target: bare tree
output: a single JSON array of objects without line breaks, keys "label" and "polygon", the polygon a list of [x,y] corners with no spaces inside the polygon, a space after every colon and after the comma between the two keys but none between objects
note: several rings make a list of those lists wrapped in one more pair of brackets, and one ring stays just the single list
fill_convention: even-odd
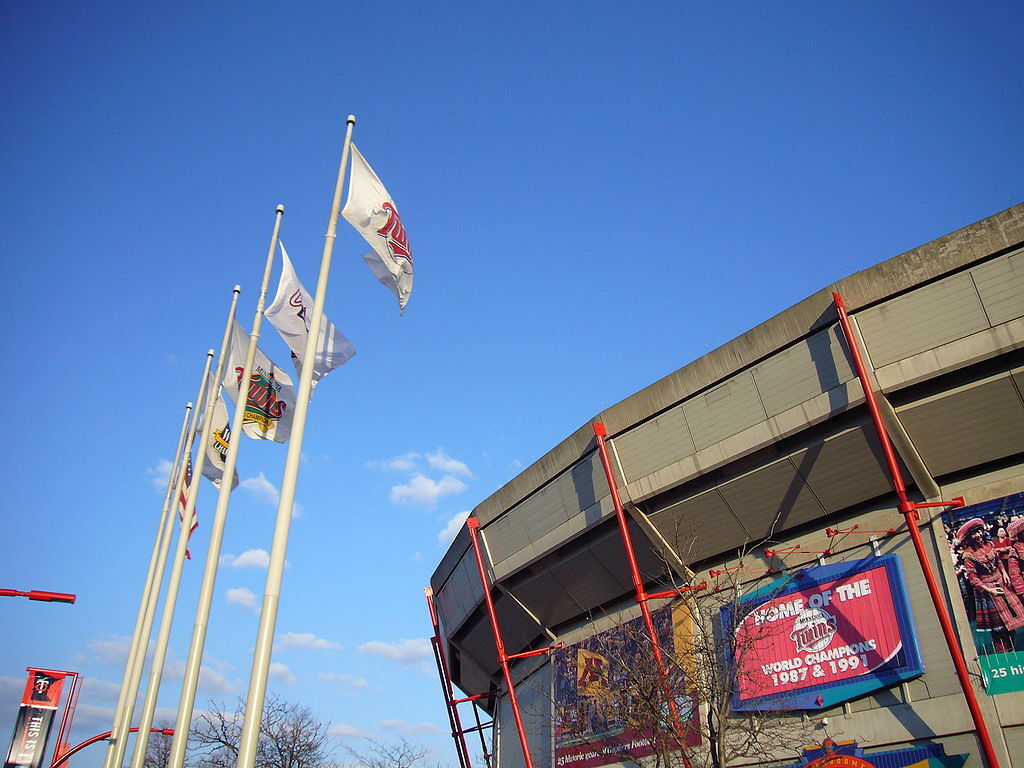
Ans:
[{"label": "bare tree", "polygon": [[396,743],[385,743],[370,738],[366,738],[368,745],[363,752],[347,745],[343,747],[346,752],[358,762],[350,764],[350,768],[412,768],[419,765],[429,754],[430,750],[422,745],[412,743],[403,738]]},{"label": "bare tree", "polygon": [[[329,724],[321,721],[305,706],[287,702],[274,694],[266,698],[257,746],[256,768],[321,768],[330,764],[332,750],[328,730]],[[190,734],[190,744],[197,756],[197,768],[235,768],[244,717],[245,702],[239,698],[233,711],[228,712],[223,705],[215,705],[198,717]]]},{"label": "bare tree", "polygon": [[813,725],[803,715],[784,712],[738,711],[733,707],[738,693],[746,687],[742,670],[757,667],[758,650],[770,633],[779,631],[766,622],[754,634],[736,632],[746,617],[742,610],[721,610],[742,605],[742,597],[752,586],[740,580],[750,571],[725,571],[704,590],[688,592],[670,608],[654,612],[663,662],[661,671],[643,623],[638,619],[592,637],[577,646],[573,670],[562,669],[562,677],[575,676],[576,682],[569,698],[575,701],[574,708],[556,707],[556,726],[561,744],[593,745],[610,759],[623,761],[643,757],[644,764],[656,768],[722,768],[754,759],[783,759],[796,755],[812,738]]},{"label": "bare tree", "polygon": [[[173,740],[173,731],[174,723],[166,721],[154,724],[154,727],[163,730],[151,733],[147,746],[144,762],[144,768],[166,768],[169,762]],[[171,730],[171,736],[164,732]]]}]

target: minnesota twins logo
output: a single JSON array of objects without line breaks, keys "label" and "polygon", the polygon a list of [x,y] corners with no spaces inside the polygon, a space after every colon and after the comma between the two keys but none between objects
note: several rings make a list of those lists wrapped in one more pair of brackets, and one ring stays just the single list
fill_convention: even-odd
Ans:
[{"label": "minnesota twins logo", "polygon": [[[283,416],[288,404],[278,397],[281,385],[274,379],[273,375],[260,369],[250,375],[244,418],[246,422],[256,422],[265,433]],[[243,369],[236,366],[236,375],[240,384]]]},{"label": "minnesota twins logo", "polygon": [[377,234],[385,239],[390,254],[395,261],[404,260],[402,267],[404,273],[408,274],[412,273],[413,260],[408,241],[407,234],[398,212],[391,202],[385,202],[382,206],[388,217],[383,227],[377,230]]}]

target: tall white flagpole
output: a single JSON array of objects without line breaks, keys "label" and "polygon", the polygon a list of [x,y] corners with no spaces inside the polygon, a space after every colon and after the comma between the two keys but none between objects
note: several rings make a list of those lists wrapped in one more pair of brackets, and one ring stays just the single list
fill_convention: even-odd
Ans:
[{"label": "tall white flagpole", "polygon": [[288,446],[264,595],[260,616],[245,713],[236,768],[255,768],[262,712],[264,703],[291,518],[314,371],[328,280],[344,181],[355,117],[349,114],[339,170],[330,213],[318,280],[303,359],[308,363],[302,366],[292,430]]},{"label": "tall white flagpole", "polygon": [[[185,408],[176,449],[169,473],[165,497],[148,568],[128,655],[112,726],[112,732],[108,744],[105,762],[112,756],[114,742],[123,735],[117,730],[129,695],[129,691],[137,689],[138,681],[136,677],[135,689],[131,687],[132,672],[141,638],[147,608],[152,596],[154,579],[157,579],[157,566],[165,535],[165,524],[167,520],[178,467],[182,456],[185,438],[188,429],[190,413],[194,405],[190,401]],[[203,381],[208,373],[210,357],[208,357]],[[163,563],[158,573],[162,577]]]},{"label": "tall white flagpole", "polygon": [[212,385],[207,393],[205,411],[202,422],[204,428],[198,447],[193,442],[193,481],[189,489],[185,511],[183,515],[160,625],[150,670],[150,677],[139,721],[139,728],[132,757],[131,768],[143,768],[165,661],[170,632],[190,533],[195,516],[195,508],[207,452],[206,447],[213,437],[211,425],[218,387],[229,348],[240,287],[236,285],[233,290],[230,308]]},{"label": "tall white flagpole", "polygon": [[191,642],[176,719],[175,732],[167,768],[183,768],[205,642],[225,526],[240,445],[242,441],[242,427],[247,399],[247,385],[254,363],[268,286],[275,256],[284,206],[278,205],[271,239],[242,373],[231,426],[231,431],[210,539]]}]

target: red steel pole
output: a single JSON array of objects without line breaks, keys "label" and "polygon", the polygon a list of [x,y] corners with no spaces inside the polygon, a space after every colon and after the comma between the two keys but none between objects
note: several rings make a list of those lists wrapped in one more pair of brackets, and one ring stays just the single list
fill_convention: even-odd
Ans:
[{"label": "red steel pole", "polygon": [[840,323],[878,435],[899,502],[898,509],[903,514],[952,660],[987,762],[990,768],[999,768],[999,762],[975,692],[970,680],[969,673],[950,617],[933,570],[929,561],[918,526],[918,508],[932,506],[956,506],[948,503],[915,503],[908,499],[905,487],[887,431],[882,420],[875,396],[841,295],[834,291],[833,296]]},{"label": "red steel pole", "polygon": [[484,566],[478,538],[479,520],[475,517],[469,517],[466,522],[471,538],[481,580],[485,601],[487,607],[494,636],[498,659],[502,668],[516,727],[524,756],[526,768],[534,768],[515,690],[507,655],[498,623],[490,590],[490,585]]},{"label": "red steel pole", "polygon": [[679,721],[678,710],[669,682],[666,668],[648,604],[649,596],[644,589],[627,523],[609,458],[605,441],[607,434],[606,426],[602,423],[593,423],[593,427],[603,468],[606,475],[626,553],[637,602],[640,607],[647,635],[652,648],[664,695],[676,733],[679,737],[684,750],[683,757],[685,765],[689,768],[690,762],[685,750],[685,731]]},{"label": "red steel pole", "polygon": [[451,682],[449,669],[443,647],[440,630],[439,622],[433,598],[433,589],[427,586],[424,590],[433,629],[431,640],[434,651],[435,659],[441,681],[453,737],[461,768],[472,768],[460,718],[457,707],[454,703],[454,693]]}]

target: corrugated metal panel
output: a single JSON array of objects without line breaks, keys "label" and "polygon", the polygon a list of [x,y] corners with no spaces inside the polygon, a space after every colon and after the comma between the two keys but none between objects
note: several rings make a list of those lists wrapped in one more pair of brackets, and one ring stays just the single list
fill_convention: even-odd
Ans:
[{"label": "corrugated metal panel", "polygon": [[[558,569],[561,574],[567,570],[572,572],[561,580],[572,598],[588,611],[624,593],[629,587],[621,578],[610,571],[607,563],[602,561],[599,553],[588,549],[577,554],[570,560],[565,561],[565,566]],[[630,579],[627,572],[626,579]]]},{"label": "corrugated metal panel", "polygon": [[458,627],[483,599],[482,587],[480,583],[474,556],[472,553],[467,553],[459,562],[451,576],[442,588],[435,593],[435,600],[443,626],[449,632]]},{"label": "corrugated metal panel", "polygon": [[572,500],[568,505],[570,509],[584,510],[591,506],[604,497],[610,495],[608,484],[598,453],[594,451],[585,457],[571,469],[570,485],[563,486]]},{"label": "corrugated metal panel", "polygon": [[807,339],[755,366],[751,371],[768,417],[772,417],[821,393],[828,391],[853,378],[853,373],[840,340],[841,332],[838,326],[833,326],[815,334]]},{"label": "corrugated metal panel", "polygon": [[1020,251],[1002,258],[970,270],[991,323],[997,325],[1024,315],[1024,251]]},{"label": "corrugated metal panel", "polygon": [[[896,553],[900,556],[903,573],[926,673],[910,686],[915,700],[942,696],[957,692],[960,688],[923,574],[909,536],[902,535],[881,540],[880,549],[883,554]],[[926,547],[933,568],[938,572],[938,565],[935,561],[931,544]]]},{"label": "corrugated metal panel", "polygon": [[933,476],[940,476],[956,470],[967,468],[1019,452],[1024,448],[1024,405],[1008,374],[1002,374],[898,408],[900,418]]},{"label": "corrugated metal panel", "polygon": [[719,486],[719,491],[748,531],[757,539],[770,533],[776,535],[788,528],[824,515],[824,510],[807,487],[788,457]]},{"label": "corrugated metal panel", "polygon": [[750,372],[744,372],[715,388],[683,404],[683,410],[696,450],[701,450],[762,421],[767,418]]},{"label": "corrugated metal panel", "polygon": [[694,452],[694,444],[685,421],[681,407],[674,407],[657,417],[615,438],[614,443],[616,451],[621,461],[626,478],[630,482],[663,468],[676,461]]},{"label": "corrugated metal panel", "polygon": [[519,514],[514,510],[494,521],[485,527],[488,549],[495,564],[503,561],[529,546],[531,539],[527,528]]},{"label": "corrugated metal panel", "polygon": [[861,501],[881,495],[891,489],[891,483],[874,428],[863,426],[851,429],[829,438],[823,442],[792,454],[791,458],[818,499],[829,513],[848,507]]},{"label": "corrugated metal panel", "polygon": [[1003,735],[1006,741],[1007,750],[1011,757],[1011,766],[1024,768],[1024,726],[1017,726],[1003,729]]},{"label": "corrugated metal panel", "polygon": [[567,482],[567,475],[563,475],[559,479],[548,485],[509,511],[526,529],[531,542],[539,539],[559,525],[567,521],[570,515],[563,501],[563,494],[557,484]]},{"label": "corrugated metal panel", "polygon": [[966,336],[989,327],[989,322],[969,274],[963,272],[858,313],[856,318],[862,332],[873,366],[878,367]]},{"label": "corrugated metal panel", "polygon": [[735,548],[737,544],[746,540],[748,536],[728,506],[714,488],[653,513],[650,517],[652,523],[684,561],[693,561]]},{"label": "corrugated metal panel", "polygon": [[[516,694],[533,764],[537,766],[554,766],[551,752],[552,740],[551,736],[552,710],[551,677],[550,663],[521,680],[515,678],[519,669],[513,669]],[[495,725],[496,748],[495,753],[498,768],[521,768],[525,764],[521,745],[507,694],[499,697]]]}]

